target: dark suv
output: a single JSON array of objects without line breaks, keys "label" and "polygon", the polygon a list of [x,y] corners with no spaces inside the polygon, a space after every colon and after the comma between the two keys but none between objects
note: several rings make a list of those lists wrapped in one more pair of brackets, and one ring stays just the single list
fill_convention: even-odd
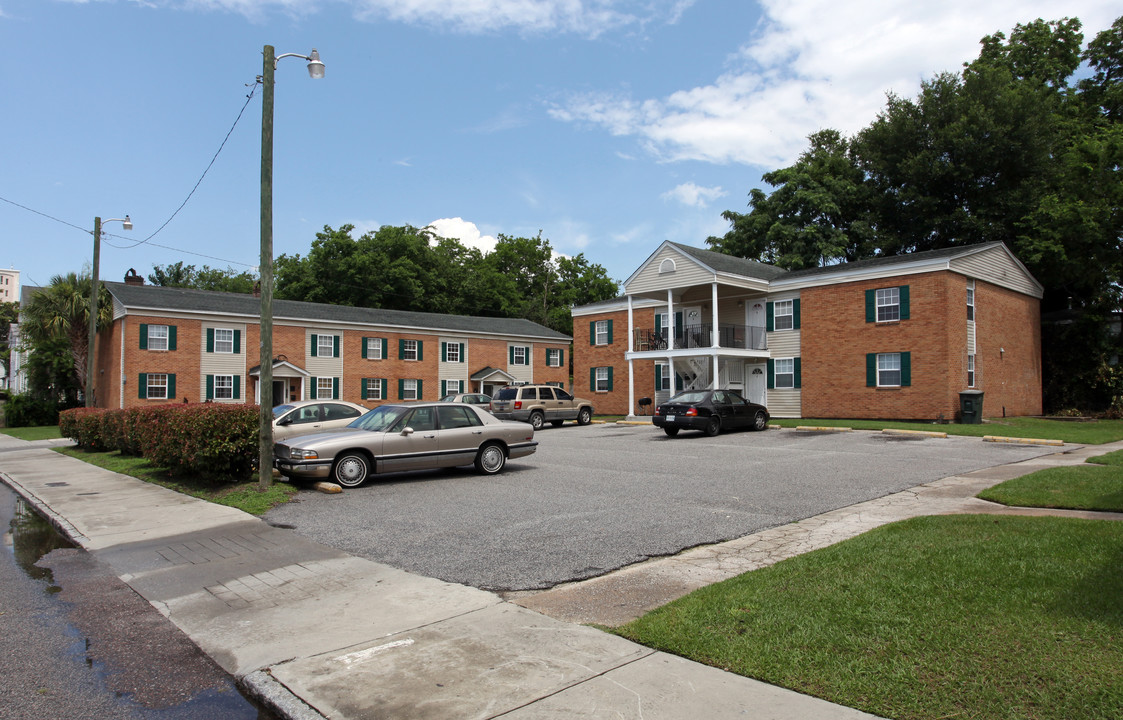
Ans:
[{"label": "dark suv", "polygon": [[562,388],[546,385],[523,385],[500,388],[493,396],[490,405],[490,411],[496,418],[528,422],[538,431],[547,421],[556,427],[562,425],[565,420],[576,420],[579,425],[586,425],[590,423],[593,415],[593,406],[590,401],[574,397]]}]

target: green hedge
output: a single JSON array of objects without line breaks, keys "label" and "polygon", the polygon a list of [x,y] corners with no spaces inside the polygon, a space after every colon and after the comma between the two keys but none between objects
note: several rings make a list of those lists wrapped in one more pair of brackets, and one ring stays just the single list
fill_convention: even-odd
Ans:
[{"label": "green hedge", "polygon": [[125,454],[142,456],[157,466],[167,468],[175,475],[190,475],[207,482],[225,481],[247,477],[252,473],[258,455],[258,406],[207,404],[197,405],[167,404],[119,410],[77,408],[60,413],[60,434],[73,440],[81,447],[94,451],[117,450]]}]

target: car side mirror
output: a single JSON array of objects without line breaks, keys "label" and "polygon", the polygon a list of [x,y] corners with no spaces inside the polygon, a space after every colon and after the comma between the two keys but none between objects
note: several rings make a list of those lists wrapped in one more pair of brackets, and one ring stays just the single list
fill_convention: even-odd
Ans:
[{"label": "car side mirror", "polygon": [[278,422],[279,427],[280,426],[287,426],[292,424],[293,420],[290,418],[284,418]]},{"label": "car side mirror", "polygon": [[407,426],[399,433],[403,436],[410,436],[415,432],[413,428]]}]

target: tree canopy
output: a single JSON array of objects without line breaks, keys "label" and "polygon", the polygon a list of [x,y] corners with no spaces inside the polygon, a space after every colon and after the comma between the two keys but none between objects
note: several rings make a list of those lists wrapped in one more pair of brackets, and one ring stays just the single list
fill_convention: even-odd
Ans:
[{"label": "tree canopy", "polygon": [[147,280],[154,285],[170,287],[192,288],[228,292],[248,293],[252,291],[257,279],[254,275],[246,271],[239,272],[229,267],[225,270],[214,269],[206,265],[199,269],[194,265],[185,265],[181,260],[168,265],[155,265]]},{"label": "tree canopy", "polygon": [[[1067,18],[1054,21],[1039,20],[982,38],[979,56],[957,73],[944,72],[924,81],[915,99],[891,95],[873,122],[850,138],[832,129],[811,134],[809,148],[790,166],[763,175],[772,191],[750,190],[748,213],[726,211],[731,230],[706,242],[717,251],[797,269],[833,263],[995,241],[1004,242],[1044,286],[1043,312],[1073,307],[1094,318],[1082,328],[1105,327],[1094,320],[1120,308],[1123,275],[1123,17],[1084,46],[1080,20]],[[1078,387],[1110,386],[1119,370],[1106,367],[1108,337],[1102,333],[1089,344],[1100,350],[1082,355],[1045,344],[1045,367],[1066,369],[1066,382],[1050,378],[1046,386],[1046,407],[1066,407]]]}]

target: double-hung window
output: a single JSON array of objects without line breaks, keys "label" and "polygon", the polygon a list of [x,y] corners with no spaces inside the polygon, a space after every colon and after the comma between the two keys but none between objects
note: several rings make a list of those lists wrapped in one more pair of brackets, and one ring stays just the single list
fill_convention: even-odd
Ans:
[{"label": "double-hung window", "polygon": [[[418,340],[401,340],[401,358],[405,360],[418,360]],[[408,399],[415,399],[413,398],[405,398]]]},{"label": "double-hung window", "polygon": [[169,349],[169,329],[167,325],[147,325],[147,350],[165,351]]},{"label": "double-hung window", "polygon": [[597,367],[593,369],[594,377],[593,390],[597,392],[607,392],[612,390],[612,367]]},{"label": "double-hung window", "polygon": [[169,378],[168,374],[160,373],[148,373],[146,377],[146,393],[145,397],[149,399],[169,399]]},{"label": "double-hung window", "polygon": [[234,352],[234,329],[226,329],[214,328],[214,352],[230,354]]},{"label": "double-hung window", "polygon": [[975,290],[973,286],[969,286],[967,289],[967,321],[975,321]]},{"label": "double-hung window", "polygon": [[563,351],[560,349],[547,349],[546,356],[547,366],[552,367],[561,367],[563,362]]},{"label": "double-hung window", "polygon": [[511,365],[528,365],[527,348],[523,346],[511,346]]},{"label": "double-hung window", "polygon": [[791,330],[794,326],[794,300],[775,301],[773,308],[774,316],[774,329],[778,331],[781,330]]},{"label": "double-hung window", "polygon": [[876,290],[876,300],[877,322],[891,322],[900,320],[900,297],[899,288],[894,287],[892,288],[884,288]]},{"label": "double-hung window", "polygon": [[594,345],[606,345],[611,344],[611,320],[601,320],[594,323]]},{"label": "double-hung window", "polygon": [[975,354],[967,354],[967,386],[971,388],[975,387],[975,362],[976,358]]},{"label": "double-hung window", "polygon": [[233,375],[215,375],[213,379],[213,396],[215,400],[234,399],[234,379]]},{"label": "double-hung window", "polygon": [[370,337],[364,338],[366,354],[363,356],[368,359],[379,360],[383,359],[384,338]]},{"label": "double-hung window", "polygon": [[447,343],[445,349],[446,356],[445,357],[445,361],[449,363],[457,363],[461,362],[460,351],[461,344],[453,342],[451,343]]},{"label": "double-hung window", "polygon": [[418,392],[419,381],[415,379],[403,379],[401,382],[401,399],[406,400],[420,400]]},{"label": "double-hung window", "polygon": [[902,374],[901,357],[900,353],[879,353],[877,356],[877,387],[899,387],[902,383]]},{"label": "double-hung window", "polygon": [[318,335],[316,339],[317,345],[317,351],[316,355],[319,357],[333,357],[334,351],[335,336],[331,335]]},{"label": "double-hung window", "polygon": [[777,389],[790,389],[795,387],[795,362],[794,358],[777,358],[774,362],[774,387]]}]

